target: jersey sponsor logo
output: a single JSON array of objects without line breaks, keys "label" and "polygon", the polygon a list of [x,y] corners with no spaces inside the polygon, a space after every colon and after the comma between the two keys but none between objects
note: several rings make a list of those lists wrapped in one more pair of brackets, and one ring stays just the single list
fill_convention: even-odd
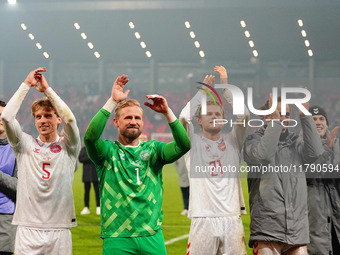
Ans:
[{"label": "jersey sponsor logo", "polygon": [[148,150],[143,150],[142,152],[141,150],[140,157],[143,161],[148,161],[150,158],[151,152]]},{"label": "jersey sponsor logo", "polygon": [[205,148],[207,152],[210,152],[211,146],[210,145],[206,145]]},{"label": "jersey sponsor logo", "polygon": [[218,149],[221,151],[225,151],[226,149],[226,145],[224,141],[223,141],[219,144],[218,145]]},{"label": "jersey sponsor logo", "polygon": [[33,151],[35,153],[39,153],[40,151],[40,149],[36,148],[34,148]]},{"label": "jersey sponsor logo", "polygon": [[61,146],[57,144],[55,144],[50,147],[50,151],[53,153],[59,153],[61,150]]}]

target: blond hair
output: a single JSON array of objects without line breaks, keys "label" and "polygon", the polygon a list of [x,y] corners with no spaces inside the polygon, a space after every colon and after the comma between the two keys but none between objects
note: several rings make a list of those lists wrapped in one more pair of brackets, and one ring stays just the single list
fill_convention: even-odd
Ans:
[{"label": "blond hair", "polygon": [[[215,103],[215,102],[210,100],[209,102],[208,100],[206,105],[208,105],[206,106],[213,105],[219,106],[222,112],[223,119],[224,117],[225,119],[225,115],[223,107],[219,103]],[[200,105],[197,110],[195,114],[195,117],[197,120],[201,118],[202,114],[201,116],[202,109],[202,105]]]},{"label": "blond hair", "polygon": [[126,99],[128,100],[124,100],[119,103],[115,109],[115,118],[118,118],[120,114],[121,109],[131,106],[136,106],[140,108],[142,115],[143,117],[143,110],[140,105],[140,104],[137,100],[133,99]]},{"label": "blond hair", "polygon": [[33,102],[31,106],[31,109],[33,117],[35,117],[35,112],[40,108],[42,108],[46,110],[47,111],[54,111],[58,117],[60,117],[59,116],[56,111],[50,100],[47,98],[41,98],[43,99],[38,99]]}]

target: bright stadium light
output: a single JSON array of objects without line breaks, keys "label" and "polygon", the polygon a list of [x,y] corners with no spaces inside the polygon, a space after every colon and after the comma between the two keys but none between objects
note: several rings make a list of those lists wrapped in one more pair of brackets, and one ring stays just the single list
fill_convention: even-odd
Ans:
[{"label": "bright stadium light", "polygon": [[81,36],[84,40],[88,38],[87,37],[85,33],[83,33],[85,32],[81,33]]},{"label": "bright stadium light", "polygon": [[94,48],[94,45],[90,42],[89,41],[88,46],[91,50],[92,49]]},{"label": "bright stadium light", "polygon": [[27,26],[23,23],[22,22],[21,27],[24,31],[25,30],[27,29]]},{"label": "bright stadium light", "polygon": [[139,33],[140,32],[135,32],[135,37],[138,39],[142,38],[141,37]]},{"label": "bright stadium light", "polygon": [[142,48],[146,48],[146,45],[144,41],[143,40],[140,44]]},{"label": "bright stadium light", "polygon": [[185,23],[184,23],[186,28],[190,28],[191,26],[189,22],[190,21],[185,21]]},{"label": "bright stadium light", "polygon": [[204,59],[205,55],[204,51],[200,50],[202,51],[199,51],[199,54],[202,59],[203,57]]},{"label": "bright stadium light", "polygon": [[246,26],[246,24],[244,20],[241,20],[240,23],[241,27],[245,28]]},{"label": "bright stadium light", "polygon": [[313,52],[310,48],[308,51],[308,54],[311,58],[313,56]]},{"label": "bright stadium light", "polygon": [[94,54],[96,58],[100,58],[100,56],[99,52],[95,51],[97,52],[94,52]]},{"label": "bright stadium light", "polygon": [[298,24],[301,28],[303,26],[303,22],[300,18],[298,21]]},{"label": "bright stadium light", "polygon": [[200,47],[200,43],[197,41],[194,42],[196,48],[199,48]]},{"label": "bright stadium light", "polygon": [[307,34],[305,30],[301,30],[301,34],[304,38],[305,36],[306,38]]},{"label": "bright stadium light", "polygon": [[254,43],[251,39],[249,42],[249,45],[252,49],[254,47]]},{"label": "bright stadium light", "polygon": [[49,54],[46,52],[43,53],[43,54],[46,59],[50,58],[49,57]]},{"label": "bright stadium light", "polygon": [[257,50],[253,50],[253,55],[254,57],[258,57],[258,53]]},{"label": "bright stadium light", "polygon": [[80,25],[78,23],[74,23],[74,27],[78,30],[80,29]]},{"label": "bright stadium light", "polygon": [[129,26],[132,30],[133,28],[134,30],[135,26],[133,22],[129,22]]},{"label": "bright stadium light", "polygon": [[309,40],[305,40],[304,42],[306,47],[309,47],[310,45],[310,44]]},{"label": "bright stadium light", "polygon": [[196,36],[194,32],[192,30],[189,34],[192,39],[194,39]]},{"label": "bright stadium light", "polygon": [[244,33],[247,38],[251,37],[250,36],[250,32],[249,31],[245,31]]},{"label": "bright stadium light", "polygon": [[16,3],[16,0],[8,0],[8,4],[13,5],[17,4]]},{"label": "bright stadium light", "polygon": [[28,35],[31,40],[34,40],[34,35],[31,33]]},{"label": "bright stadium light", "polygon": [[42,45],[40,43],[36,43],[36,46],[39,50],[42,49]]},{"label": "bright stadium light", "polygon": [[146,54],[148,58],[151,58],[152,55],[150,51],[146,51]]}]

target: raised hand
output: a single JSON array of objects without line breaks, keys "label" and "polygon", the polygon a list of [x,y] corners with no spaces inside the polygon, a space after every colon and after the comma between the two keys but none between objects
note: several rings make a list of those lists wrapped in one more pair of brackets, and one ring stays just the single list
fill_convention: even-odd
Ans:
[{"label": "raised hand", "polygon": [[148,103],[150,102],[145,102],[144,105],[148,107],[157,112],[165,114],[166,113],[169,111],[169,107],[168,106],[167,101],[163,96],[157,95],[147,95],[146,98],[152,100],[153,102],[153,104]]},{"label": "raised hand", "polygon": [[[213,75],[206,75],[203,81],[203,83],[211,86],[214,82],[215,80],[215,76]],[[204,88],[206,88],[205,86]]]},{"label": "raised hand", "polygon": [[222,79],[227,79],[228,77],[227,72],[224,66],[215,66],[214,71],[218,73],[219,73],[221,79],[224,78]]},{"label": "raised hand", "polygon": [[24,81],[24,83],[30,87],[35,86],[40,81],[41,77],[41,72],[46,72],[46,67],[40,67],[34,70],[35,71],[30,72]]},{"label": "raised hand", "polygon": [[39,73],[37,74],[36,75],[36,79],[37,79],[40,86],[36,85],[38,84],[33,85],[36,90],[43,93],[47,90],[46,89],[50,87],[44,75]]},{"label": "raised hand", "polygon": [[334,141],[338,131],[340,127],[338,126],[336,126],[329,134],[327,137],[326,141],[326,145],[331,149],[333,149]]},{"label": "raised hand", "polygon": [[126,90],[124,93],[123,90],[126,84],[129,80],[128,81],[128,76],[123,74],[124,75],[118,76],[113,85],[112,89],[111,96],[114,101],[118,103],[119,102],[126,99],[130,91],[131,90]]}]

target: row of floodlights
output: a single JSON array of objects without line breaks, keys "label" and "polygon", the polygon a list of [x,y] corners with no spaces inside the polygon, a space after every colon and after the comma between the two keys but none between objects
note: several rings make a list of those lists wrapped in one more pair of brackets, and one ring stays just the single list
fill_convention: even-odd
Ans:
[{"label": "row of floodlights", "polygon": [[[140,33],[136,31],[134,34],[137,40],[141,39],[141,37]],[[129,22],[129,28],[130,26],[131,30],[134,30],[135,28],[135,26],[133,22]],[[148,58],[151,58],[152,55],[150,51],[148,49],[145,53]],[[142,42],[141,40],[140,45],[143,49],[146,49],[146,43],[143,41]]]},{"label": "row of floodlights", "polygon": [[[33,42],[35,40],[35,36],[31,33],[29,33],[28,36]],[[42,47],[41,43],[38,42],[35,44],[38,49],[41,50],[42,50],[43,47]],[[21,28],[25,31],[27,30],[27,26],[23,23],[21,24]],[[44,50],[43,54],[46,59],[50,58],[49,57],[49,54],[45,51]]]},{"label": "row of floodlights", "polygon": [[[200,49],[201,46],[199,42],[196,38],[196,36],[193,30],[192,29],[189,33],[189,35],[194,41],[195,39],[194,44],[197,49]],[[191,27],[190,23],[189,21],[185,21],[184,24],[187,29],[190,29]],[[204,58],[205,56],[205,54],[203,50],[199,50],[199,54],[201,58]]]},{"label": "row of floodlights", "polygon": [[[301,32],[301,34],[304,39],[304,43],[307,49],[308,54],[311,58],[313,56],[313,52],[311,48],[310,50],[310,43],[308,39],[307,38],[307,33],[305,29],[302,29]],[[299,19],[298,22],[299,27],[303,28],[303,23],[302,19]]]},{"label": "row of floodlights", "polygon": [[258,51],[254,48],[255,46],[254,42],[251,38],[251,36],[249,30],[246,29],[246,22],[243,20],[241,20],[240,23],[241,27],[245,29],[244,33],[245,37],[249,40],[248,42],[249,46],[252,50],[252,53],[254,57],[258,57]]},{"label": "row of floodlights", "polygon": [[[94,46],[92,42],[89,41],[87,44],[90,50],[93,50]],[[80,29],[80,25],[78,23],[74,23],[74,28],[75,26],[76,30],[79,30]],[[85,40],[87,39],[87,35],[83,32],[80,34],[83,39]],[[95,51],[94,54],[96,58],[100,58],[100,53],[97,51]]]}]

